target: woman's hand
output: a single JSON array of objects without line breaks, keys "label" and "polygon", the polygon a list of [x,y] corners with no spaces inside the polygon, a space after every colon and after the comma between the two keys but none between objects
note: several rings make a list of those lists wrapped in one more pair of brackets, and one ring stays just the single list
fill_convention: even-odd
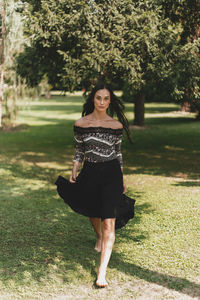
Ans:
[{"label": "woman's hand", "polygon": [[75,183],[76,181],[76,176],[75,178],[72,174],[69,179],[70,183]]},{"label": "woman's hand", "polygon": [[75,183],[76,181],[77,174],[79,167],[80,169],[81,163],[77,161],[75,161],[73,165],[72,174],[69,179],[70,183]]},{"label": "woman's hand", "polygon": [[69,181],[71,182],[69,183],[75,183],[76,181],[77,173],[76,168],[73,168],[72,172],[72,176],[71,174]]}]

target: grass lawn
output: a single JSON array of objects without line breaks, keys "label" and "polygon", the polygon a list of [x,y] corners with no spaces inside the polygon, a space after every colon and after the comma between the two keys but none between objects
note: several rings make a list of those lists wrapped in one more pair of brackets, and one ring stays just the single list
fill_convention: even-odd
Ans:
[{"label": "grass lawn", "polygon": [[[69,95],[65,97],[55,95],[50,99],[31,102],[28,107],[21,104],[17,121],[20,125],[17,130],[0,131],[0,299],[139,299],[149,300],[153,299],[199,299],[200,293],[199,260],[200,256],[199,242],[200,188],[200,122],[196,122],[192,114],[179,112],[176,104],[164,103],[160,104],[154,103],[146,104],[146,125],[144,129],[132,128],[133,146],[129,145],[125,137],[122,148],[124,160],[124,172],[129,194],[136,199],[136,216],[126,227],[116,232],[116,241],[108,270],[107,278],[110,284],[108,288],[99,290],[94,287],[99,256],[93,249],[95,242],[95,236],[87,218],[76,214],[70,210],[58,196],[54,183],[58,175],[69,176],[71,171],[73,154],[73,134],[72,129],[74,121],[79,118],[83,101],[79,95]],[[126,112],[131,124],[133,116],[133,104],[126,104]]]}]

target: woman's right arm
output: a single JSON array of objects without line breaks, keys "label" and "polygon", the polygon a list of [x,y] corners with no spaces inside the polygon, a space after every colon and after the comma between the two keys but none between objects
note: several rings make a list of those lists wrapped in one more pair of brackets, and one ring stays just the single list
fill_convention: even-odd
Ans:
[{"label": "woman's right arm", "polygon": [[69,181],[72,183],[75,183],[76,181],[77,173],[84,159],[85,151],[84,143],[82,133],[78,132],[78,130],[76,129],[74,130],[75,148],[75,152],[73,162],[72,176],[71,174]]},{"label": "woman's right arm", "polygon": [[73,165],[72,174],[70,177],[69,181],[72,183],[75,183],[76,181],[77,173],[81,165],[81,163],[77,161],[74,161]]}]

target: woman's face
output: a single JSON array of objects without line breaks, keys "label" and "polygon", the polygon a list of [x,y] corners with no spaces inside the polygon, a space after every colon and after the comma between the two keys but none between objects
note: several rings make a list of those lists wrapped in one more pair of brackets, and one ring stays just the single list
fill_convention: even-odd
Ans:
[{"label": "woman's face", "polygon": [[105,111],[108,109],[111,99],[110,101],[110,92],[106,89],[101,89],[97,91],[94,96],[94,108],[98,111],[100,112]]}]

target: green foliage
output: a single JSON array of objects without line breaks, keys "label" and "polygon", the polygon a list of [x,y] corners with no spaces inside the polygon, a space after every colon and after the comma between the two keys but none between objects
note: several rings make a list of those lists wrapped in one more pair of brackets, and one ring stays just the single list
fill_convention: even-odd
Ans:
[{"label": "green foliage", "polygon": [[174,65],[172,76],[173,79],[176,84],[177,92],[175,95],[179,101],[191,101],[191,100],[195,101],[200,99],[200,76],[199,78],[200,70],[200,59],[199,55],[200,43],[200,39],[188,43],[179,49],[176,50],[180,52]]},{"label": "green foliage", "polygon": [[[52,1],[43,0],[38,2],[30,1],[25,1],[24,15],[26,19],[25,32],[30,39],[30,44],[20,56],[18,70],[20,74],[26,77],[31,85],[35,85],[46,73],[51,84],[64,89],[72,91],[81,86],[87,89],[96,78],[103,78],[113,82],[119,79],[124,82],[136,93],[141,90],[145,93],[147,89],[166,83],[167,89],[172,95],[173,98],[183,102],[189,89],[189,98],[193,100],[199,97],[198,81],[196,77],[196,67],[199,63],[198,51],[200,42],[191,40],[185,44],[183,36],[186,29],[183,18],[188,15],[190,6],[187,1],[179,1],[174,4],[170,2],[165,3],[160,0],[154,2],[146,0],[131,1],[127,0],[97,1],[70,0]],[[195,25],[193,21],[187,37],[191,37],[194,32]],[[26,70],[26,64],[30,60],[35,68],[36,73],[30,72],[31,62]],[[186,78],[189,73],[190,77],[185,87]],[[187,5],[187,11],[183,10]],[[188,68],[187,72],[183,64]]]},{"label": "green foliage", "polygon": [[[59,54],[61,62],[60,67],[60,74],[64,86],[68,89],[73,90],[75,86],[83,81],[89,81],[93,78],[105,77],[110,80],[120,77],[127,81],[134,88],[139,90],[145,83],[153,78],[156,80],[162,76],[167,76],[168,70],[168,54],[176,39],[177,34],[173,28],[168,28],[168,23],[160,18],[159,13],[159,8],[154,9],[145,2],[140,5],[136,6],[130,1],[116,1],[104,1],[103,3],[82,1],[62,1],[58,3],[55,1],[42,1],[41,6],[37,7],[30,3],[26,11],[27,23],[25,31],[32,39],[31,45],[39,50],[42,58],[45,53],[51,59],[50,49],[53,49],[53,55]],[[42,65],[46,65],[45,60]]]},{"label": "green foliage", "polygon": [[168,18],[175,24],[181,24],[182,29],[183,29],[180,35],[181,39],[181,42],[183,45],[197,37],[198,37],[198,33],[200,20],[199,8],[200,10],[199,1],[197,0],[180,0],[182,1],[177,0],[173,1],[174,0],[157,0],[157,1],[162,7],[163,14],[164,18]]},{"label": "green foliage", "polygon": [[130,86],[128,83],[129,82],[124,82],[122,89],[123,92],[122,97],[123,101],[128,102],[133,102],[134,96],[135,95],[134,91]]},{"label": "green foliage", "polygon": [[17,71],[23,78],[26,78],[27,84],[31,86],[37,86],[41,81],[44,75],[41,69],[42,69],[40,63],[40,53],[34,48],[26,46],[23,52],[19,54],[17,60],[18,60]]}]

